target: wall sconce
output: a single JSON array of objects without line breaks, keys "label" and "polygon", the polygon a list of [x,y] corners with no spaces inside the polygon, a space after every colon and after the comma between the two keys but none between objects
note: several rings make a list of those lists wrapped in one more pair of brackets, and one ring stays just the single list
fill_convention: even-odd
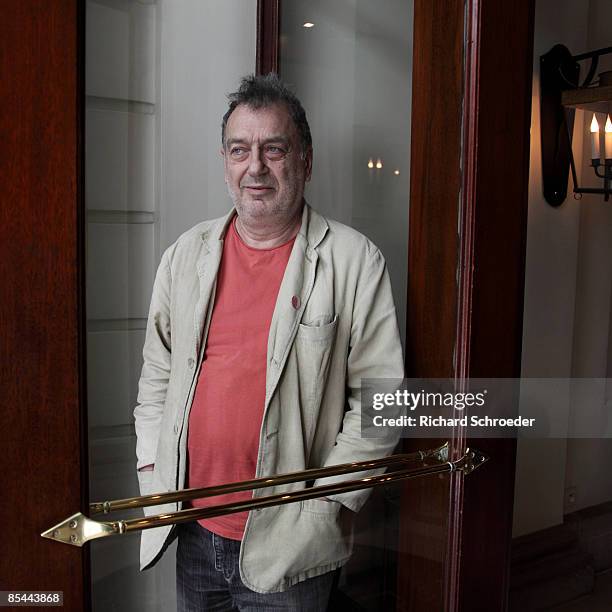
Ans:
[{"label": "wall sconce", "polygon": [[[609,118],[612,108],[612,72],[600,73],[598,86],[592,86],[600,55],[612,54],[612,47],[605,48],[574,56],[565,46],[558,44],[540,58],[540,109],[543,187],[544,197],[549,204],[556,207],[563,203],[567,196],[568,175],[571,168],[574,194],[602,194],[607,202],[612,192],[612,125]],[[575,162],[572,150],[572,138],[575,112],[576,108],[593,112],[593,118],[590,138],[593,173],[602,180],[602,188],[591,188],[581,187],[578,182]],[[579,84],[580,70],[579,62],[589,59],[591,63],[583,84]],[[601,147],[601,130],[606,125],[608,129],[604,132],[605,138],[604,147]],[[604,113],[603,122],[599,125],[594,113]]]}]

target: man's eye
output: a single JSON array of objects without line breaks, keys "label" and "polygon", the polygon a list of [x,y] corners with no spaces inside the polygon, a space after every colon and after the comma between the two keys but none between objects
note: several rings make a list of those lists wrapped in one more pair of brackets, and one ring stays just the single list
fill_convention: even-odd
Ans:
[{"label": "man's eye", "polygon": [[288,152],[283,148],[278,146],[274,146],[270,145],[265,148],[265,155],[272,159],[279,159],[284,157]]},{"label": "man's eye", "polygon": [[233,147],[230,152],[232,156],[240,156],[245,154],[246,152],[247,151],[243,148],[239,147]]}]

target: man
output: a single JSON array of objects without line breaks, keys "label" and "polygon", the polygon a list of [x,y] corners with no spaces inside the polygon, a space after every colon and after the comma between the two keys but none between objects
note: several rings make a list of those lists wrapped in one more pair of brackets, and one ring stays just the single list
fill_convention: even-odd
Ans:
[{"label": "man", "polygon": [[[223,119],[222,150],[225,178],[234,207],[226,217],[201,223],[185,233],[163,255],[155,280],[143,353],[144,361],[135,416],[139,476],[142,494],[211,485],[384,456],[392,451],[397,438],[361,439],[360,384],[362,378],[402,378],[403,363],[394,305],[384,260],[377,247],[355,230],[323,217],[304,202],[304,187],[312,172],[311,133],[301,103],[274,75],[244,78]],[[335,571],[350,557],[352,516],[364,504],[369,492],[364,490],[178,525],[177,586],[179,610],[248,609],[325,610]],[[172,537],[170,526],[142,533],[141,568],[152,566]],[[195,507],[301,489],[308,484],[300,483],[192,502]],[[314,486],[355,478],[351,475],[315,481]],[[174,511],[176,503],[148,509],[148,513]]]}]

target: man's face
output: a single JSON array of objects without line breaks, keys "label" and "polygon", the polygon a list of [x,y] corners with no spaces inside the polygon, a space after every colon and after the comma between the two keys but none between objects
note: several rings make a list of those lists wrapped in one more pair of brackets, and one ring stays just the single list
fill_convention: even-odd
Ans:
[{"label": "man's face", "polygon": [[259,227],[282,227],[298,215],[301,208],[305,182],[310,179],[312,155],[310,150],[302,158],[302,149],[298,131],[287,109],[284,104],[275,104],[266,108],[254,109],[240,104],[229,117],[225,133],[225,145],[223,150],[225,178],[231,198],[237,210],[241,222]]}]

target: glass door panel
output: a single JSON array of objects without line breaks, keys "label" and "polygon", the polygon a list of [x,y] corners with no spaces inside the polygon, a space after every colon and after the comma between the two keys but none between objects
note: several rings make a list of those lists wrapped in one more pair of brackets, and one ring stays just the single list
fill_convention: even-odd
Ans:
[{"label": "glass door panel", "polygon": [[[86,147],[88,420],[90,447],[90,501],[138,495],[138,483],[134,464],[135,440],[132,411],[135,404],[148,306],[157,261],[159,228],[159,205],[157,195],[157,157],[159,138],[159,74],[157,60],[159,45],[159,6],[154,2],[143,2],[91,0],[86,3]],[[172,564],[166,560],[150,572],[139,574],[139,537],[105,539],[91,546],[92,610],[172,610],[174,606]],[[129,518],[139,516],[141,511],[131,511]]]},{"label": "glass door panel", "polygon": [[[411,130],[413,3],[400,0],[385,2],[384,11],[375,3],[362,0],[315,1],[281,0],[280,6],[279,71],[281,78],[292,86],[307,110],[313,136],[314,156],[312,181],[307,186],[306,197],[310,204],[322,213],[353,227],[368,236],[381,250],[388,263],[403,343],[405,339]],[[357,517],[354,555],[342,572],[336,594],[338,604],[352,610],[401,610],[406,603],[404,577],[408,552],[412,562],[427,564],[442,581],[447,532],[448,475],[441,475],[437,488],[441,497],[431,506],[436,512],[400,524],[402,504],[421,491],[419,481],[412,481],[376,491]]]},{"label": "glass door panel", "polygon": [[[220,120],[226,108],[225,93],[235,90],[240,77],[254,71],[256,4],[237,0],[183,0],[177,3],[150,0],[87,0],[86,11],[86,135],[88,420],[90,445],[90,501],[98,501],[138,495],[133,418],[148,305],[156,266],[164,249],[196,222],[220,216],[230,208],[219,154]],[[406,316],[406,273],[410,172],[410,125],[412,62],[412,3],[395,0],[377,12],[375,5],[358,0],[330,2],[281,2],[280,74],[301,99],[307,111],[314,141],[314,171],[306,195],[313,208],[366,234],[380,247],[388,263],[403,342]],[[414,483],[378,488],[356,518],[354,555],[340,575],[329,609],[396,610],[398,564],[402,559],[401,500],[409,496]],[[96,541],[90,547],[92,574],[92,605],[94,610],[170,612],[175,609],[174,544],[151,570],[139,573],[139,536],[128,535]],[[423,560],[441,567],[444,547],[423,539]]]},{"label": "glass door panel", "polygon": [[[90,481],[90,502],[138,495],[133,415],[142,360],[142,348],[154,274],[163,250],[183,232],[201,220],[218,217],[229,209],[219,149],[221,119],[226,107],[225,93],[235,88],[239,77],[254,70],[255,26],[255,2],[246,9],[242,0],[183,0],[177,3],[152,0],[87,0],[86,5],[86,117],[87,311],[88,406]],[[150,571],[139,573],[139,535],[96,541],[91,547],[92,603],[94,611],[171,611],[175,609],[174,544]],[[239,40],[218,59],[216,52],[229,36],[239,34]],[[143,514],[139,509],[125,518]]]}]

